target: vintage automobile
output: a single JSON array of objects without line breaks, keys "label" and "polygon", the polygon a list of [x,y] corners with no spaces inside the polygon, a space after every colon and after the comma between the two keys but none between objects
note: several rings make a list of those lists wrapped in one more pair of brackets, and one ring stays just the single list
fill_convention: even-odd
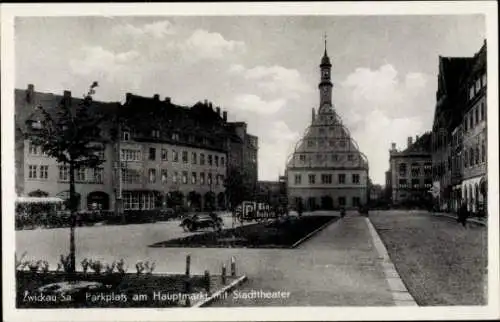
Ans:
[{"label": "vintage automobile", "polygon": [[180,225],[186,232],[189,231],[193,232],[201,228],[211,228],[218,231],[222,229],[223,223],[222,219],[216,213],[202,214],[197,213],[192,215],[185,217],[182,221]]}]

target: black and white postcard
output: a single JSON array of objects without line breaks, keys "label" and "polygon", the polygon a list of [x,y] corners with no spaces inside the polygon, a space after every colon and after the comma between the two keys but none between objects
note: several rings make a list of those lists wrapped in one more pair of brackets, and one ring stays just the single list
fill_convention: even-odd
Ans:
[{"label": "black and white postcard", "polygon": [[212,3],[3,4],[1,8],[2,138],[3,304],[6,321],[178,321],[495,319],[499,317],[498,102],[498,22],[496,1],[464,1],[460,2]]}]

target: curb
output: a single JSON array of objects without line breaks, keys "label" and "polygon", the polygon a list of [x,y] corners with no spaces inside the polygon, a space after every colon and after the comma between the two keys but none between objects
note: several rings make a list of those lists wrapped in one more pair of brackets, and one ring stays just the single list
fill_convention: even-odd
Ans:
[{"label": "curb", "polygon": [[209,297],[191,306],[192,308],[201,307],[207,306],[223,294],[227,292],[240,285],[247,280],[247,277],[248,276],[244,275],[242,276],[231,283],[220,289],[213,294]]},{"label": "curb", "polygon": [[[484,222],[474,219],[467,219],[467,222],[482,226],[487,226],[486,222]],[[438,216],[450,218],[456,220],[457,220],[457,216],[449,215],[450,214],[438,213],[433,213],[434,216]]]},{"label": "curb", "polygon": [[372,223],[368,218],[364,218],[367,224],[375,247],[380,258],[386,280],[388,284],[390,290],[392,294],[393,299],[396,306],[418,306],[413,297],[408,291],[404,283],[398,273],[388,254],[387,250],[384,245]]},{"label": "curb", "polygon": [[334,217],[337,219],[333,219],[329,221],[315,230],[308,234],[307,235],[296,242],[291,246],[291,249],[294,249],[317,233],[325,228],[331,224],[332,224],[340,220],[340,217]]}]

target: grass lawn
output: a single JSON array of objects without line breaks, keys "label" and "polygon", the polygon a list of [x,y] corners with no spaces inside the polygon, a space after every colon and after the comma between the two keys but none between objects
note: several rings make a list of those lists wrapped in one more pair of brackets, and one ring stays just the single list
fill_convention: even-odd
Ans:
[{"label": "grass lawn", "polygon": [[[87,308],[152,307],[186,307],[185,297],[191,296],[191,306],[208,295],[205,287],[207,283],[203,276],[192,276],[188,277],[184,275],[144,274],[139,275],[131,273],[122,274],[116,273],[111,274],[77,273],[73,280],[88,282],[97,282],[102,283],[102,287],[98,287],[94,289],[85,288],[71,294],[71,295],[47,291],[43,292],[38,291],[38,288],[49,284],[63,282],[71,280],[66,273],[59,272],[39,273],[34,273],[27,271],[17,271],[16,276],[16,283],[17,293],[16,298],[17,308]],[[220,276],[210,276],[210,289],[212,293],[224,286]],[[225,286],[238,277],[227,276]],[[189,290],[185,287],[189,280]]]},{"label": "grass lawn", "polygon": [[303,217],[291,217],[274,221],[267,223],[258,223],[230,229],[223,230],[219,232],[210,232],[159,242],[149,246],[151,247],[208,247],[263,248],[289,248],[303,237],[329,222],[337,219],[337,217],[331,216],[307,216]]},{"label": "grass lawn", "polygon": [[418,214],[401,211],[375,212],[370,214],[370,218],[386,247],[390,257],[409,291],[419,305],[486,305],[483,283],[487,274],[487,228],[473,225],[466,229],[451,219],[442,217],[434,217],[427,213]]}]

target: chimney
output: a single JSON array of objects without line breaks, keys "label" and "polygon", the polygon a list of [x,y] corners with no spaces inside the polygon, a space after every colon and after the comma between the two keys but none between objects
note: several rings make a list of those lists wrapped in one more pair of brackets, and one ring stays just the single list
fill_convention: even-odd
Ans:
[{"label": "chimney", "polygon": [[27,103],[32,103],[34,95],[34,85],[32,84],[28,84],[26,95],[26,99]]},{"label": "chimney", "polygon": [[227,122],[227,111],[223,111],[223,118],[224,122]]},{"label": "chimney", "polygon": [[71,106],[71,91],[65,90],[63,93],[63,99],[65,105],[66,103],[66,106]]},{"label": "chimney", "polygon": [[208,106],[208,102],[206,98],[204,101],[204,105]]},{"label": "chimney", "polygon": [[407,142],[407,148],[408,148],[412,145],[413,141],[412,142],[413,138],[414,137],[409,136],[411,137],[408,137]]},{"label": "chimney", "polygon": [[155,101],[159,101],[159,94],[155,94],[153,97],[153,98]]},{"label": "chimney", "polygon": [[165,100],[164,101],[169,104],[171,103],[171,98],[169,97],[165,97]]},{"label": "chimney", "polygon": [[219,117],[220,115],[220,111],[221,113],[220,107],[216,107],[216,111],[218,115]]},{"label": "chimney", "polygon": [[392,151],[396,151],[396,143],[392,142],[391,145],[391,149]]},{"label": "chimney", "polygon": [[316,109],[312,108],[312,121],[316,120],[315,119],[315,110]]}]

